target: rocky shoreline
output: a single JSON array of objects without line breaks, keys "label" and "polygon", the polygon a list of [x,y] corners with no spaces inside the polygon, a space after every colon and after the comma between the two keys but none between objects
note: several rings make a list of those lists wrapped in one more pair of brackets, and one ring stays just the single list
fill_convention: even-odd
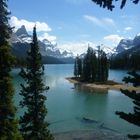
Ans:
[{"label": "rocky shoreline", "polygon": [[78,84],[84,87],[86,87],[90,89],[103,90],[118,90],[122,89],[131,91],[134,90],[140,92],[140,87],[135,87],[125,84],[119,83],[112,81],[108,81],[104,83],[87,83],[81,82],[72,77],[67,77],[66,79],[70,82],[76,84]]}]

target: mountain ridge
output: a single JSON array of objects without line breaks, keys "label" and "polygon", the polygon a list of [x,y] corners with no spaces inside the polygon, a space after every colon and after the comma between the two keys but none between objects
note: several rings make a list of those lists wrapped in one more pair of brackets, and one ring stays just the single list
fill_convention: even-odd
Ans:
[{"label": "mountain ridge", "polygon": [[[11,35],[11,39],[10,41],[12,45],[12,51],[15,56],[20,59],[24,58],[23,59],[27,56],[27,52],[30,48],[30,44],[32,41],[32,36],[28,34],[28,33],[25,26],[23,25],[22,24],[21,28],[19,28],[16,32]],[[45,62],[45,58],[48,58],[53,59],[49,61],[51,61],[52,64],[53,62],[52,60],[55,60],[54,63],[68,63],[72,63],[72,58],[74,63],[73,55],[72,54],[70,55],[66,50],[61,53],[61,51],[57,48],[58,47],[54,45],[48,40],[46,39],[42,41],[38,40],[38,43],[40,48],[40,52],[43,58],[43,62]],[[48,60],[46,59],[47,64],[48,62]],[[69,61],[69,59],[71,59],[70,62]]]},{"label": "mountain ridge", "polygon": [[[75,59],[74,53],[73,55],[72,51],[62,50],[57,47],[57,45],[53,45],[48,39],[43,39],[45,40],[38,40],[38,41],[40,48],[40,52],[43,57],[49,56],[51,59],[51,57],[59,60],[58,61],[58,62],[62,61],[62,63],[70,63],[74,62],[74,57]],[[26,54],[27,52],[30,48],[30,44],[32,40],[32,36],[28,34],[28,33],[25,26],[23,24],[16,32],[12,34],[10,42],[11,42],[12,46],[12,52],[18,57],[26,57]],[[103,51],[107,54],[108,58],[113,57],[119,57],[124,54],[130,52],[129,54],[136,50],[135,47],[140,45],[140,34],[137,35],[133,38],[135,39],[124,39],[120,40],[119,44],[114,48],[113,48],[103,45],[100,46]],[[98,50],[98,46],[96,47],[91,47],[97,52]],[[83,58],[85,53],[81,54],[78,55]],[[128,50],[132,49],[131,50],[131,51]]]}]

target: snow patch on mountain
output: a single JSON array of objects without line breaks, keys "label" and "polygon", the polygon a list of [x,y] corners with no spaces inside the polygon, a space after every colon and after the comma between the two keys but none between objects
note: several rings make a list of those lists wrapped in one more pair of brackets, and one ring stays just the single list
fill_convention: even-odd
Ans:
[{"label": "snow patch on mountain", "polygon": [[133,40],[131,39],[122,39],[116,48],[116,52],[120,53],[133,47]]},{"label": "snow patch on mountain", "polygon": [[[43,56],[47,55],[48,56],[52,56],[58,58],[66,58],[71,57],[73,58],[74,56],[72,52],[65,50],[63,50],[63,51],[58,48],[57,45],[52,44],[49,40],[45,39],[43,41],[39,40],[40,51]],[[28,33],[24,25],[22,27],[21,25],[21,29],[20,27],[16,32],[12,34],[11,39],[11,43],[19,43],[23,44],[25,43],[30,44],[32,40],[32,36],[28,34]],[[26,46],[24,45],[23,45],[24,47]]]},{"label": "snow patch on mountain", "polygon": [[[40,51],[43,56],[52,56],[58,58],[75,58],[75,52],[72,51],[74,50],[66,50],[58,47],[57,44],[52,44],[48,39],[44,39],[43,41],[39,40]],[[134,39],[122,39],[119,43],[115,48],[109,47],[111,46],[100,45],[100,49],[102,49],[107,55],[109,58],[111,55],[115,55],[127,50],[128,50],[135,46],[140,45],[140,32],[139,35],[138,33]],[[24,25],[16,31],[16,32],[12,34],[11,39],[12,40],[10,40],[12,44],[16,44],[20,43],[20,47],[19,48],[23,46],[24,47],[26,47],[25,43],[26,44],[30,44],[32,40],[32,36],[28,34],[28,33],[25,26]],[[95,52],[99,51],[98,50],[98,46],[92,45],[92,46],[89,45],[90,48],[91,46]],[[83,53],[78,55],[81,57],[84,57],[86,52]],[[85,43],[82,47],[84,46],[85,48]],[[88,48],[88,45],[87,46]]]},{"label": "snow patch on mountain", "polygon": [[139,33],[135,36],[140,36],[140,33]]}]

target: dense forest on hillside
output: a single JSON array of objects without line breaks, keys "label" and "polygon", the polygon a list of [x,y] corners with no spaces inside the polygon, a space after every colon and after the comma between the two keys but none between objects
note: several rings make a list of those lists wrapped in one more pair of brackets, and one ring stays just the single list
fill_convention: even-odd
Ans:
[{"label": "dense forest on hillside", "polygon": [[134,53],[130,55],[124,54],[121,56],[117,55],[119,56],[111,57],[110,60],[110,68],[113,69],[140,69],[140,53],[136,53],[138,52]]}]

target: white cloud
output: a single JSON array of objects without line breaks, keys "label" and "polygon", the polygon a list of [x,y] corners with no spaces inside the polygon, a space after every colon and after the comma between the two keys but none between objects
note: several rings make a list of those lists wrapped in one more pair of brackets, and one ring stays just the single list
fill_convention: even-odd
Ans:
[{"label": "white cloud", "polygon": [[84,15],[84,18],[90,21],[98,26],[105,28],[110,27],[116,28],[116,26],[114,20],[110,18],[96,18],[98,17],[88,15]]},{"label": "white cloud", "polygon": [[40,41],[41,39],[41,41],[45,39],[46,39],[53,43],[57,43],[55,42],[56,40],[56,36],[49,35],[48,33],[45,33],[43,34],[38,37]]},{"label": "white cloud", "polygon": [[109,18],[104,18],[100,20],[103,21],[103,25],[104,23],[108,25],[115,26],[115,23],[113,19]]},{"label": "white cloud", "polygon": [[10,20],[10,25],[15,27],[15,31],[16,30],[22,26],[22,25],[26,25],[25,26],[28,32],[29,31],[33,31],[33,28],[36,24],[37,30],[38,32],[43,31],[48,31],[46,32],[51,31],[51,29],[48,25],[47,23],[43,22],[35,21],[37,22],[28,21],[24,19],[18,19],[17,17],[13,16],[12,16]]},{"label": "white cloud", "polygon": [[125,31],[129,31],[132,30],[132,27],[125,27],[124,29]]},{"label": "white cloud", "polygon": [[17,17],[13,16],[12,16],[10,20],[10,25],[16,28],[15,29],[15,30],[19,29],[22,25],[25,25],[27,31],[31,31],[32,33],[33,29],[33,28],[36,24],[37,32],[40,32],[38,36],[39,40],[48,39],[50,42],[55,44],[56,42],[56,36],[48,35],[50,34],[46,33],[52,30],[47,23],[43,22],[35,21],[37,22],[28,21],[24,19],[18,19]]},{"label": "white cloud", "polygon": [[84,18],[90,21],[99,26],[103,26],[102,25],[101,21],[97,18],[93,16],[85,15]]},{"label": "white cloud", "polygon": [[120,36],[116,34],[111,34],[113,35],[109,35],[104,37],[104,42],[105,40],[107,44],[112,44],[114,46],[118,45],[119,42],[121,42],[119,41],[125,37]]},{"label": "white cloud", "polygon": [[65,50],[72,51],[76,57],[77,54],[81,54],[86,52],[88,47],[88,43],[90,46],[90,47],[94,47],[93,48],[97,45],[92,42],[86,41],[82,41],[84,42],[68,42],[58,45],[58,49],[59,48],[63,50]]}]

